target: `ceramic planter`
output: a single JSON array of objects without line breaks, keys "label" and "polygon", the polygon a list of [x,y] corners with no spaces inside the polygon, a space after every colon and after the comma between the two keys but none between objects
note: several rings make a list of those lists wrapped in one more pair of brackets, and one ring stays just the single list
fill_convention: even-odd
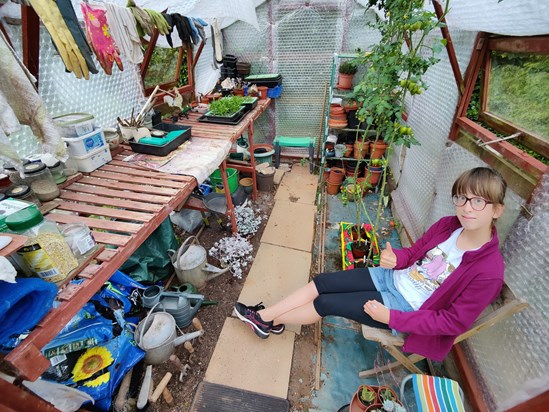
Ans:
[{"label": "ceramic planter", "polygon": [[377,186],[378,183],[381,177],[381,174],[383,170],[382,167],[376,167],[370,166],[366,172],[365,177],[366,182],[373,187]]}]

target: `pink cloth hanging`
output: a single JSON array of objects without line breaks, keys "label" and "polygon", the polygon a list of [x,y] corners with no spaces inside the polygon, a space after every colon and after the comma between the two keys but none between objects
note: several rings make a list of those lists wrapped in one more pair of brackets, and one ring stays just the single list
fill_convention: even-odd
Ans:
[{"label": "pink cloth hanging", "polygon": [[112,71],[113,62],[115,62],[120,70],[123,70],[123,67],[119,51],[110,33],[109,27],[107,23],[106,14],[106,10],[98,8],[94,8],[82,1],[81,8],[83,13],[86,31],[86,36],[106,74],[111,75]]}]

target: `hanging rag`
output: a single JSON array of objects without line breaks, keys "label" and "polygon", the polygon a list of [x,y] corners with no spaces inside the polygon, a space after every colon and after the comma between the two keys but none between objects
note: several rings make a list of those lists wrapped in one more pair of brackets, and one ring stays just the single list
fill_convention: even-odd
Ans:
[{"label": "hanging rag", "polygon": [[142,38],[146,34],[152,36],[154,32],[154,26],[150,18],[150,15],[145,11],[137,6],[133,0],[128,0],[126,5],[132,13],[137,23],[136,27],[139,34]]},{"label": "hanging rag", "polygon": [[82,1],[81,5],[86,31],[86,35],[95,53],[97,58],[106,74],[111,75],[113,63],[115,61],[118,67],[122,72],[123,66],[120,57],[119,51],[110,33],[109,27],[107,23],[106,12],[104,9],[95,8]]},{"label": "hanging rag", "polygon": [[182,42],[182,47],[192,47],[191,30],[187,18],[177,13],[170,14],[163,14],[171,29],[167,35],[166,33],[166,38],[170,47],[173,47],[173,43],[171,35],[175,27]]},{"label": "hanging rag", "polygon": [[196,27],[192,18],[186,17],[187,20],[190,28],[191,30],[191,37],[194,45],[196,45],[200,42],[199,37],[199,35],[197,27]]},{"label": "hanging rag", "polygon": [[111,32],[112,37],[119,48],[121,54],[132,63],[137,64],[141,63],[144,58],[141,46],[141,41],[136,26],[137,24],[134,16],[128,8],[111,3],[105,3],[106,12],[106,16]]},{"label": "hanging rag", "polygon": [[[2,129],[0,136],[0,141],[6,143],[7,139],[5,136],[19,130],[18,122],[31,127],[32,131],[42,146],[42,153],[50,153],[60,160],[66,159],[66,148],[57,128],[52,119],[47,113],[45,106],[34,85],[36,80],[24,66],[8,43],[4,36],[0,31],[0,80],[0,106],[5,109],[0,109],[0,125]],[[7,150],[1,149],[1,156],[10,157]],[[9,104],[10,110],[6,109]]]},{"label": "hanging rag", "polygon": [[160,34],[165,35],[169,33],[170,27],[167,22],[163,15],[161,13],[154,10],[148,9],[144,9],[144,10],[149,16],[152,23],[156,28],[159,32]]},{"label": "hanging rag", "polygon": [[48,31],[65,65],[67,71],[74,73],[78,79],[83,77],[89,80],[89,71],[86,62],[64,20],[54,0],[30,0],[32,7],[40,18]]},{"label": "hanging rag", "polygon": [[80,52],[85,60],[88,69],[91,73],[95,74],[99,73],[92,58],[93,52],[78,21],[77,17],[72,4],[70,0],[56,0],[57,6]]},{"label": "hanging rag", "polygon": [[208,24],[201,19],[192,17],[192,19],[195,27],[198,31],[198,33],[203,42],[206,43],[206,37],[205,28]]},{"label": "hanging rag", "polygon": [[20,334],[25,332],[35,327],[38,323],[49,311],[57,294],[57,286],[38,278],[17,278],[17,283],[13,283],[2,282],[0,289],[0,344],[5,343],[11,335]]}]

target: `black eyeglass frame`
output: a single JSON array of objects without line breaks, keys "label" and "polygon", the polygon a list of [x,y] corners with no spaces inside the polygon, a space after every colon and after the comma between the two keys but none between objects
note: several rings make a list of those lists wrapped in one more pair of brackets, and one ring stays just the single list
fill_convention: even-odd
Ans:
[{"label": "black eyeglass frame", "polygon": [[[494,202],[488,201],[484,199],[481,197],[476,196],[471,198],[469,198],[463,195],[452,195],[452,200],[455,206],[459,207],[463,207],[469,201],[470,204],[473,210],[478,211],[483,211],[489,203],[490,204],[494,204]],[[480,199],[484,201],[484,205],[481,209],[477,209],[472,201],[476,199]],[[465,200],[462,204],[458,204],[458,199],[462,196]]]}]

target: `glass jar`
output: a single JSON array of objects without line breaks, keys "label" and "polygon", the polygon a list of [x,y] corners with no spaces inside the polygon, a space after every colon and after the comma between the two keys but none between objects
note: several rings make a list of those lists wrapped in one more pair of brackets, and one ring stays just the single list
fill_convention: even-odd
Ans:
[{"label": "glass jar", "polygon": [[24,177],[25,183],[29,186],[39,199],[44,202],[52,200],[59,196],[60,192],[48,168],[41,162],[29,163],[23,167]]},{"label": "glass jar", "polygon": [[86,224],[82,223],[72,223],[63,226],[61,230],[62,233],[69,246],[77,259],[81,260],[86,258],[90,255],[97,249],[97,245],[90,230]]},{"label": "glass jar", "polygon": [[65,182],[67,178],[65,174],[64,173],[64,164],[59,161],[58,161],[53,165],[48,167],[56,184],[59,184]]},{"label": "glass jar", "polygon": [[[20,185],[25,183],[23,178],[22,178],[20,173],[15,167],[11,166],[5,166],[4,169],[5,171],[8,175],[11,182],[15,185]],[[22,166],[27,165],[25,164],[31,163],[27,160],[24,160]]]},{"label": "glass jar", "polygon": [[34,203],[36,206],[40,207],[41,203],[30,187],[24,184],[20,184],[22,185],[17,185],[12,187],[6,192],[6,196],[15,199],[23,200],[25,201]]},{"label": "glass jar", "polygon": [[14,233],[23,235],[28,237],[27,242],[16,252],[24,261],[31,273],[49,282],[58,283],[66,279],[71,272],[78,266],[78,262],[67,243],[54,222],[46,220],[35,205],[32,205],[10,215],[6,218],[5,222],[10,230]]}]

